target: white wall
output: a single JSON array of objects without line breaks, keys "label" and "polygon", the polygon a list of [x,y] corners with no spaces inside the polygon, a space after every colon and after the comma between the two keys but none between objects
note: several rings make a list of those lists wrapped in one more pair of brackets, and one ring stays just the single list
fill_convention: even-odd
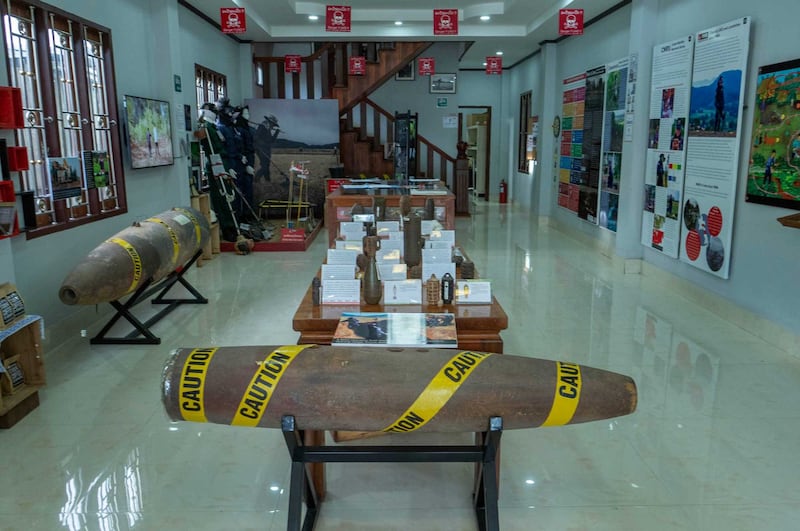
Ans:
[{"label": "white wall", "polygon": [[[152,169],[132,170],[125,154],[125,172],[128,214],[115,217],[31,240],[21,236],[14,238],[10,244],[0,241],[0,273],[7,279],[6,271],[9,267],[30,312],[43,315],[49,326],[75,315],[86,315],[86,319],[96,319],[93,308],[76,308],[63,305],[58,298],[58,289],[66,273],[92,249],[105,239],[137,219],[142,219],[177,205],[188,204],[189,195],[187,161],[180,154],[180,140],[186,138],[182,106],[184,102],[195,106],[194,83],[194,66],[195,62],[229,75],[229,92],[241,100],[241,48],[250,46],[237,44],[175,3],[158,0],[63,0],[57,3],[60,8],[110,29],[113,43],[116,85],[120,115],[124,112],[121,105],[122,97],[127,94],[167,100],[172,104],[174,145],[177,158],[173,166]],[[181,94],[174,91],[173,74],[181,75],[183,88]],[[99,310],[106,313],[111,306],[103,305]]]},{"label": "white wall", "polygon": [[[390,113],[411,111],[411,113],[418,113],[418,132],[454,158],[457,154],[458,128],[443,128],[443,119],[446,115],[457,114],[462,95],[467,88],[458,76],[455,94],[430,94],[429,89],[429,77],[416,74],[414,81],[398,81],[392,78],[370,95],[370,99]],[[437,73],[457,73],[460,43],[442,42],[434,44],[424,51],[421,57],[435,57],[435,68]],[[438,97],[446,97],[448,101],[447,107],[437,108],[436,102]],[[418,158],[418,168],[424,171],[424,155]]]},{"label": "white wall", "polygon": [[750,55],[745,88],[742,135],[732,248],[730,279],[725,281],[645,248],[644,260],[726,298],[800,335],[800,323],[797,319],[797,265],[800,261],[800,231],[781,226],[775,219],[796,211],[747,203],[744,199],[753,116],[752,105],[755,100],[755,82],[759,66],[795,59],[800,56],[797,22],[790,14],[797,11],[796,0],[772,0],[768,6],[755,4],[746,0],[703,0],[702,9],[697,9],[697,2],[674,2],[662,0],[659,5],[658,26],[652,29],[657,43],[712,27],[740,17],[752,16]]},{"label": "white wall", "polygon": [[[790,210],[746,203],[744,198],[753,112],[750,107],[755,97],[755,82],[758,66],[796,59],[799,55],[796,23],[789,14],[796,9],[796,0],[773,0],[768,11],[757,9],[749,0],[634,0],[633,4],[625,7],[589,27],[583,36],[569,38],[557,44],[556,78],[545,80],[554,95],[544,103],[560,109],[561,81],[565,78],[634,53],[644,56],[652,53],[652,46],[745,16],[752,16],[750,55],[744,99],[745,104],[732,251],[730,280],[721,279],[644,247],[640,250],[645,261],[726,299],[800,335],[800,322],[796,320],[797,266],[800,261],[799,233],[778,223],[775,218],[794,213]],[[534,89],[534,109],[537,104],[537,78],[548,65],[534,67],[539,55],[511,70],[505,96],[508,101],[503,119],[516,119],[518,94],[526,88]],[[602,249],[615,253],[615,234],[579,220],[574,214],[557,207],[554,189],[543,187],[552,206],[552,218],[559,224],[594,239]],[[656,17],[639,17],[635,20],[652,21],[644,27],[631,28],[632,10],[646,3],[648,10],[656,6]],[[643,168],[623,167],[623,179],[641,178]],[[619,219],[620,224],[641,227],[641,211],[632,217]],[[553,167],[541,167],[542,178],[553,178]],[[645,61],[648,68],[639,70],[639,78],[650,78],[649,61]],[[621,197],[620,201],[642,202],[641,197]],[[630,38],[634,32],[643,38]],[[647,119],[637,115],[636,120]]]}]

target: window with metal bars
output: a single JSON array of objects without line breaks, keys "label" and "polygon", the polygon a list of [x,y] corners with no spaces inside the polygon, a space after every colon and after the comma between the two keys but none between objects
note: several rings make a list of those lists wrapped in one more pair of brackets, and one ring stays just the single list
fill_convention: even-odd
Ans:
[{"label": "window with metal bars", "polygon": [[203,103],[216,103],[219,98],[224,97],[227,93],[226,87],[227,79],[225,75],[213,71],[200,65],[195,64],[195,82],[197,102],[198,109]]},{"label": "window with metal bars", "polygon": [[29,239],[127,212],[117,112],[110,30],[37,0],[2,0],[4,40],[10,84],[21,89],[24,126],[16,132],[17,145],[27,147],[30,169],[19,173],[20,190],[33,192],[36,224],[26,231]]}]

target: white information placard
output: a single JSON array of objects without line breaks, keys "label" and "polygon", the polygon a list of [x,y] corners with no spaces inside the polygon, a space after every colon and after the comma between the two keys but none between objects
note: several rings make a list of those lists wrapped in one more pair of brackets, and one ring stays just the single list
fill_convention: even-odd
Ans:
[{"label": "white information placard", "polygon": [[340,222],[339,227],[340,235],[346,240],[360,240],[366,234],[364,224],[361,222]]},{"label": "white information placard", "polygon": [[407,279],[407,265],[398,263],[379,263],[378,267],[380,279],[383,281],[402,281]]},{"label": "white information placard", "polygon": [[422,258],[423,264],[428,263],[452,263],[452,253],[450,248],[444,249],[434,249],[426,248],[422,250]]},{"label": "white information placard", "polygon": [[354,279],[352,280],[324,280],[322,284],[321,295],[321,304],[360,304],[360,280]]},{"label": "white information placard", "polygon": [[381,237],[387,237],[388,233],[393,232],[399,232],[400,230],[399,221],[378,221],[376,224],[377,235]]},{"label": "white information placard", "polygon": [[455,230],[433,230],[430,234],[429,238],[432,240],[446,241],[451,242],[454,246],[455,242]]},{"label": "white information placard", "polygon": [[449,273],[454,280],[456,277],[455,264],[451,262],[423,262],[423,270],[422,275],[423,279],[427,281],[433,273],[435,274],[437,279],[441,280],[446,273]]},{"label": "white information placard", "polygon": [[383,305],[422,304],[422,283],[420,279],[410,279],[412,280],[392,281],[383,281],[384,288]]},{"label": "white information placard", "polygon": [[323,264],[321,270],[321,278],[323,283],[327,280],[350,280],[355,279],[356,268],[350,265],[327,264]]},{"label": "white information placard", "polygon": [[378,250],[376,254],[376,260],[379,264],[383,263],[388,264],[400,263],[401,257],[400,251],[397,249],[387,249],[383,248]]},{"label": "white information placard", "polygon": [[751,17],[744,17],[696,34],[695,53],[693,68],[686,160],[686,176],[682,219],[686,233],[681,237],[680,260],[726,280],[729,274],[740,147],[741,141],[743,100],[749,48]]},{"label": "white information placard", "polygon": [[335,249],[342,250],[347,250],[354,251],[360,254],[363,252],[363,240],[337,240],[335,243]]},{"label": "white information placard", "polygon": [[491,287],[490,281],[484,280],[457,280],[455,295],[457,304],[488,304],[492,302]]},{"label": "white information placard", "polygon": [[427,239],[425,243],[425,249],[438,249],[442,250],[447,249],[447,250],[452,249],[454,245],[453,242],[448,241],[444,240],[433,240]]},{"label": "white information placard", "polygon": [[359,253],[355,250],[337,249],[328,249],[326,263],[334,265],[350,265],[355,266],[357,257]]}]

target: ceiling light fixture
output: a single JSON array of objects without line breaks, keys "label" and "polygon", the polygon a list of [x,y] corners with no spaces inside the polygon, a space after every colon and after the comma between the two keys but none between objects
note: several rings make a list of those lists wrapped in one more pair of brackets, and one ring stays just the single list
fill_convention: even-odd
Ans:
[{"label": "ceiling light fixture", "polygon": [[309,20],[314,21],[318,20],[320,18],[316,15],[309,15],[308,18]]},{"label": "ceiling light fixture", "polygon": [[403,22],[402,21],[396,21],[393,23],[397,26],[399,26],[403,25]]},{"label": "ceiling light fixture", "polygon": [[480,15],[480,20],[483,21],[488,21],[492,18],[488,15],[482,15],[481,17]]},{"label": "ceiling light fixture", "polygon": [[496,55],[501,56],[503,55],[503,51],[500,50],[496,52]]}]

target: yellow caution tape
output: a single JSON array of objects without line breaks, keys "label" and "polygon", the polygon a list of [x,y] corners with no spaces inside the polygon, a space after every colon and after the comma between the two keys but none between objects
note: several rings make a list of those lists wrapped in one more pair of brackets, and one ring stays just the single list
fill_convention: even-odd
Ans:
[{"label": "yellow caution tape", "polygon": [[155,217],[153,217],[145,220],[145,221],[157,223],[163,226],[167,230],[169,234],[173,244],[173,248],[172,265],[176,267],[180,250],[180,243],[177,235],[171,227],[167,223],[160,219]]},{"label": "yellow caution tape", "polygon": [[192,350],[187,358],[182,371],[179,389],[180,395],[180,411],[184,420],[195,422],[207,422],[204,407],[204,385],[207,372],[211,359],[218,348],[201,348]]},{"label": "yellow caution tape", "polygon": [[143,272],[143,267],[141,257],[133,246],[129,243],[119,238],[111,238],[106,242],[114,243],[121,246],[129,255],[133,263],[133,279],[131,284],[128,289],[128,292],[133,291],[138,285],[141,279]]},{"label": "yellow caution tape", "polygon": [[557,362],[557,376],[555,394],[553,404],[550,412],[547,418],[541,426],[559,426],[568,424],[572,419],[579,403],[582,384],[581,379],[580,366],[575,364],[563,362]]},{"label": "yellow caution tape", "polygon": [[273,395],[278,383],[284,374],[286,369],[299,353],[311,345],[295,345],[281,347],[270,353],[259,366],[251,380],[232,420],[230,425],[253,427],[258,425]]},{"label": "yellow caution tape", "polygon": [[195,229],[197,243],[198,247],[201,243],[202,238],[201,235],[201,227],[199,222],[195,216],[187,209],[178,207],[174,209],[185,214],[191,220],[194,225]]},{"label": "yellow caution tape", "polygon": [[389,432],[407,433],[418,429],[434,418],[480,363],[487,359],[492,354],[479,352],[463,351],[452,358],[442,367],[427,386],[407,410],[395,421],[382,431]]}]

